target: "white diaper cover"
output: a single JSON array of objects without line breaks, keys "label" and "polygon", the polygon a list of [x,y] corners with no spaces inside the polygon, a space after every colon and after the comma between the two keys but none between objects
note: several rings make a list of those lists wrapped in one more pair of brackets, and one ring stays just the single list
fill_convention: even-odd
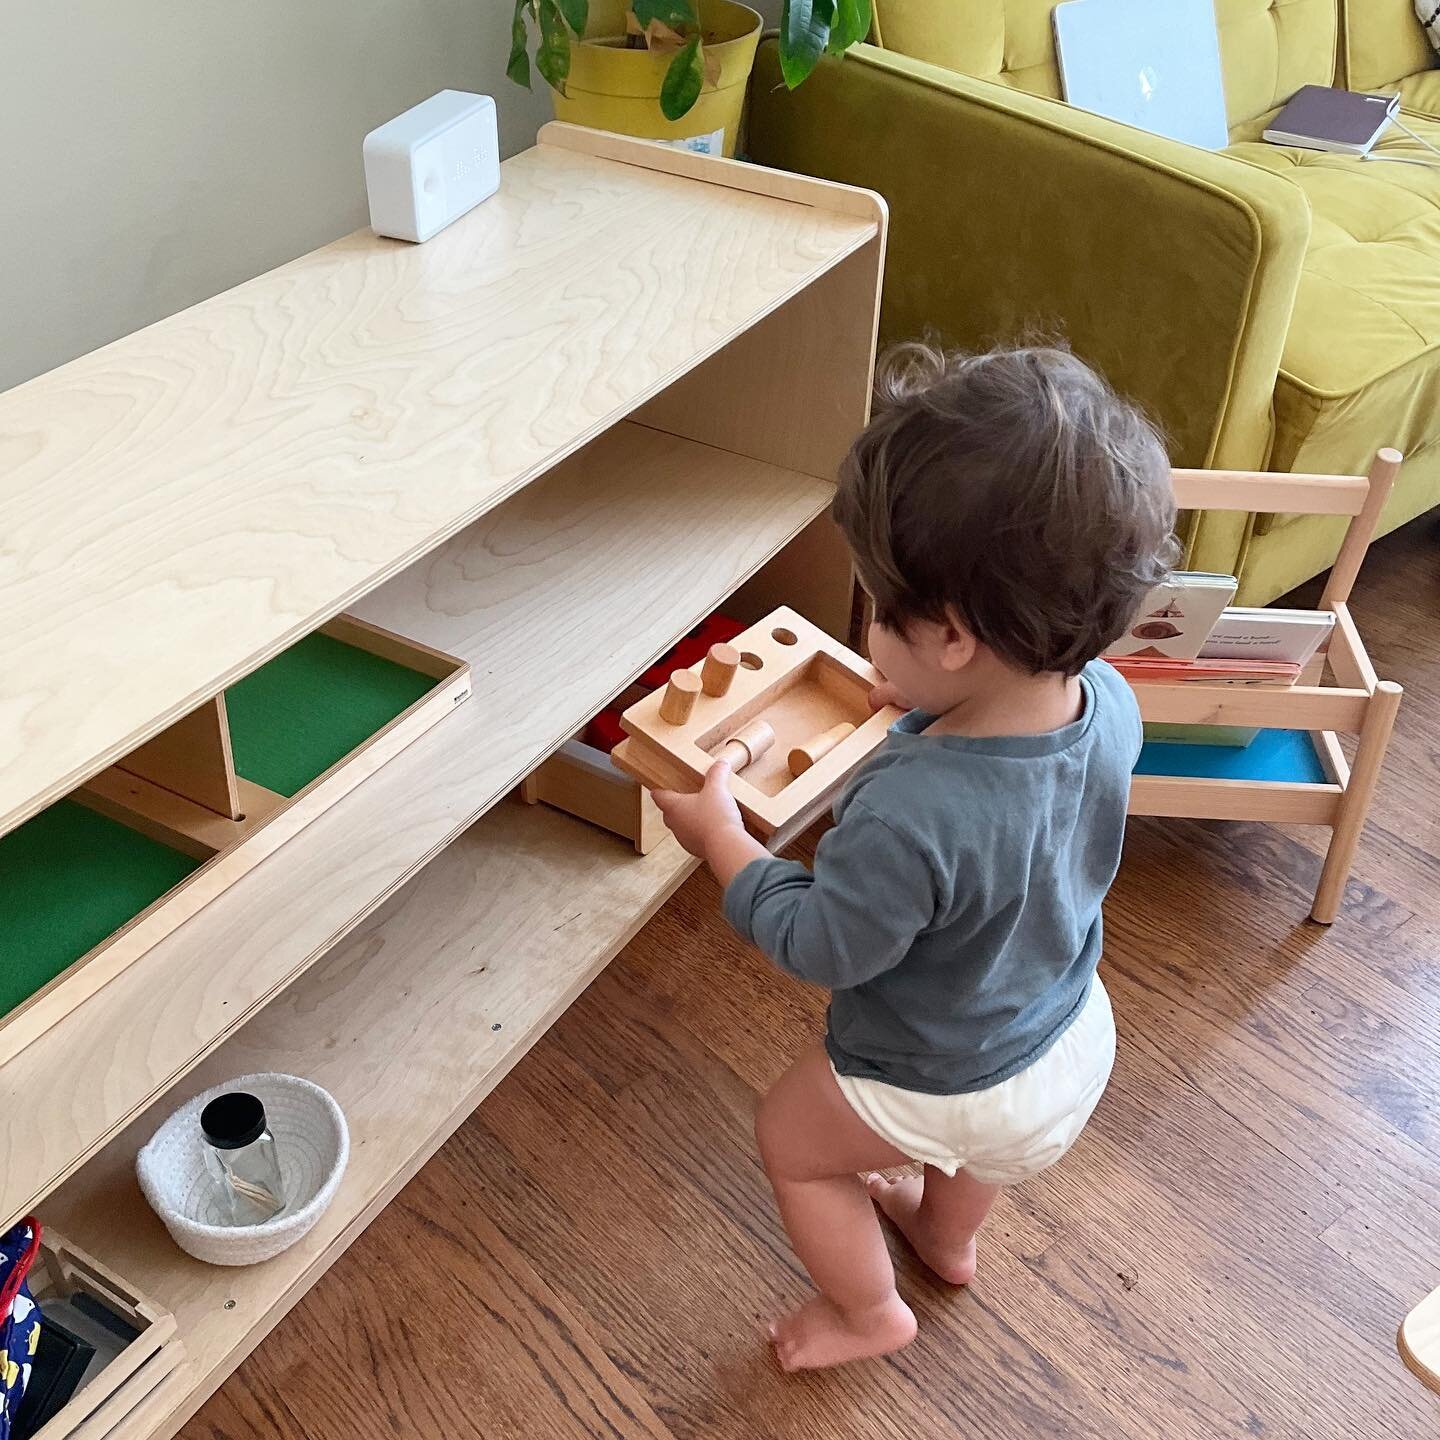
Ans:
[{"label": "white diaper cover", "polygon": [[903,1153],[952,1176],[962,1169],[981,1182],[1000,1185],[1018,1184],[1058,1161],[1077,1139],[1105,1089],[1115,1057],[1115,1029],[1109,998],[1097,975],[1081,1011],[1051,1047],[1024,1070],[988,1089],[952,1095],[934,1095],[907,1090],[871,1079],[835,1075],[843,1096],[869,1128]]}]

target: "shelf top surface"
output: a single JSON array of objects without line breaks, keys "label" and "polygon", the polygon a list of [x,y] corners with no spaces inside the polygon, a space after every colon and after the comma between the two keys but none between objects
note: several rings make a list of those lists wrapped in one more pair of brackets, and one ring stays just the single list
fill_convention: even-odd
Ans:
[{"label": "shelf top surface", "polygon": [[499,194],[421,247],[358,232],[0,396],[0,646],[0,833],[12,828],[461,529],[734,338],[877,234],[884,209],[858,191],[552,126],[537,147],[505,163]]}]

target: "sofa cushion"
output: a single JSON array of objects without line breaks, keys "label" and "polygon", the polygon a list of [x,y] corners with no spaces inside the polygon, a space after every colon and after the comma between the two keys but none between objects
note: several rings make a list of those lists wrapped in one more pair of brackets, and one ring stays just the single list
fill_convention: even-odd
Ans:
[{"label": "sofa cushion", "polygon": [[1051,16],[1057,0],[964,0],[964,4],[936,5],[933,0],[873,0],[875,30],[879,43],[886,49],[975,78],[986,79],[1049,98],[1062,97],[1055,52]]},{"label": "sofa cushion", "polygon": [[1435,63],[1435,57],[1415,12],[1414,0],[1343,0],[1344,20],[1344,62],[1342,80],[1352,90],[1390,91],[1406,77],[1424,71]]},{"label": "sofa cushion", "polygon": [[1406,77],[1393,87],[1383,87],[1398,90],[1404,109],[1415,114],[1440,117],[1440,69],[1429,69]]},{"label": "sofa cushion", "polygon": [[[1055,99],[1062,96],[1050,18],[1058,0],[959,0],[940,6],[933,0],[874,0],[876,38],[884,48],[964,74]],[[1337,50],[1337,0],[1216,0],[1228,116],[1232,128],[1274,108],[1304,83],[1332,84]]]},{"label": "sofa cushion", "polygon": [[1228,118],[1232,130],[1275,109],[1304,84],[1328,85],[1334,82],[1337,47],[1337,8],[1335,0],[1216,0],[1216,13],[1220,36]]},{"label": "sofa cushion", "polygon": [[[1312,227],[1275,396],[1275,438],[1269,469],[1363,473],[1378,447],[1391,444],[1409,454],[1440,441],[1440,166],[1371,161],[1256,143],[1232,145],[1232,155],[1286,176],[1304,192],[1312,210]],[[1392,134],[1377,147],[1377,155],[1419,157],[1426,153],[1404,135]],[[1440,122],[1415,116],[1412,126],[1440,145]],[[1260,533],[1285,522],[1284,518],[1261,520]]]}]

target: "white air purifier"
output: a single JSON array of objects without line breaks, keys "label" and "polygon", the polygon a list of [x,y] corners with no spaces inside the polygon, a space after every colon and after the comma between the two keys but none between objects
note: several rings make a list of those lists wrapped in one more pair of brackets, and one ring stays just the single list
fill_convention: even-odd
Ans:
[{"label": "white air purifier", "polygon": [[378,235],[422,243],[495,193],[500,183],[496,107],[491,97],[446,89],[369,133],[362,144],[371,226]]}]

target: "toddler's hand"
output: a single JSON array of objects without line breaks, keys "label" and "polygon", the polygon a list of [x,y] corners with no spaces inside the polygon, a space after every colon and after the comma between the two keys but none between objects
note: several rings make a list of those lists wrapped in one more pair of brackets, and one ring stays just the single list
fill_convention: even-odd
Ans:
[{"label": "toddler's hand", "polygon": [[744,834],[741,815],[729,787],[731,768],[726,761],[716,761],[709,770],[702,789],[697,793],[655,790],[653,797],[668,827],[682,846],[691,854],[702,859],[708,858],[715,838],[735,829]]},{"label": "toddler's hand", "polygon": [[907,711],[915,708],[911,702],[900,694],[893,682],[885,680],[869,691],[868,701],[872,712],[877,712],[889,706],[894,706]]}]

